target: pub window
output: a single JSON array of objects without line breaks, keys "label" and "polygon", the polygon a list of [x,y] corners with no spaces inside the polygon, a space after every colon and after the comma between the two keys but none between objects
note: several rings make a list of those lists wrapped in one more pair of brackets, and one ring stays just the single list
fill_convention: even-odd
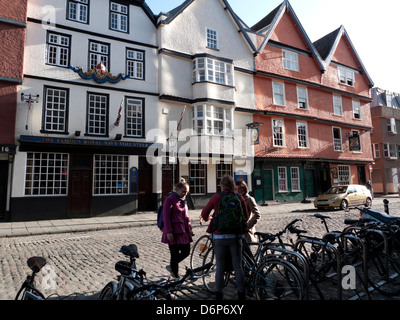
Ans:
[{"label": "pub window", "polygon": [[68,89],[64,89],[49,87],[45,87],[45,94],[43,116],[42,130],[47,131],[64,133],[67,131],[68,117],[68,99],[69,91]]},{"label": "pub window", "polygon": [[67,195],[68,187],[68,173],[69,155],[62,153],[27,153],[26,171],[25,180],[25,196],[54,196]]},{"label": "pub window", "polygon": [[128,155],[95,155],[94,160],[94,195],[125,195],[129,193],[128,184],[129,175],[128,164]]},{"label": "pub window", "polygon": [[108,95],[103,95],[92,93],[88,94],[87,119],[87,135],[99,135],[104,136],[108,134]]},{"label": "pub window", "polygon": [[200,162],[198,163],[190,163],[190,168],[189,172],[190,176],[190,188],[191,194],[196,195],[205,195],[206,193],[206,164]]}]

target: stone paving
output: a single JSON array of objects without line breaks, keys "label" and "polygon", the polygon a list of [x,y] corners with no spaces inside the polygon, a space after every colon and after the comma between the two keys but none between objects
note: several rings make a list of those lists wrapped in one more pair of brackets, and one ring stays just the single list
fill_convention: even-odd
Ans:
[{"label": "stone paving", "polygon": [[[57,222],[53,222],[53,233],[43,230],[30,231],[23,237],[22,232],[0,236],[0,300],[7,300],[14,299],[16,292],[30,271],[25,263],[30,256],[43,256],[48,262],[48,273],[54,272],[55,278],[54,288],[47,288],[53,283],[45,282],[49,275],[41,275],[37,278],[38,288],[43,290],[44,294],[52,299],[69,299],[90,300],[97,299],[100,291],[109,281],[116,279],[117,272],[113,269],[116,261],[127,259],[118,251],[122,245],[134,243],[138,246],[140,256],[137,262],[138,268],[142,268],[146,271],[148,280],[157,280],[168,276],[165,266],[169,263],[169,252],[167,246],[161,243],[161,234],[155,223],[156,213],[146,213],[128,217],[103,218],[100,223],[94,218],[79,223],[70,221],[70,225],[76,225],[66,229],[64,222],[56,233]],[[267,206],[260,206],[262,218],[257,227],[258,231],[269,232],[273,233],[279,231],[295,217],[303,220],[297,225],[303,229],[309,230],[310,235],[321,236],[325,233],[324,226],[312,215],[318,212],[311,203],[281,204],[271,203]],[[190,286],[177,298],[182,299],[208,300],[213,298],[204,288],[202,281],[198,280],[195,284]],[[344,226],[343,221],[345,217],[357,217],[355,210],[346,215],[343,211],[324,211],[323,214],[330,216],[329,227],[333,230],[341,230]],[[190,215],[196,239],[205,233],[206,225],[200,225],[198,220],[201,210],[192,210]],[[390,197],[390,215],[400,216],[399,197]],[[372,208],[383,211],[383,198],[375,198]],[[234,288],[226,290],[226,299],[235,299]],[[184,273],[184,267],[189,265],[189,258],[180,264],[180,272]],[[29,230],[26,223],[20,223],[19,229]],[[11,229],[9,225],[5,228],[0,222],[0,229],[7,229],[9,234]],[[37,228],[43,222],[31,223]],[[95,226],[95,230],[87,228],[88,224]],[[388,298],[376,296],[376,299],[385,300]],[[108,218],[108,224],[104,223]]]}]

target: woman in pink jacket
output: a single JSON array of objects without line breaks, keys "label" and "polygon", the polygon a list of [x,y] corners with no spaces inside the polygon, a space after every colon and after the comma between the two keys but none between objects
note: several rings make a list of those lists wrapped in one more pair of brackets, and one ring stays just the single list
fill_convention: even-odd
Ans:
[{"label": "woman in pink jacket", "polygon": [[179,263],[185,259],[190,253],[190,244],[192,241],[192,228],[188,214],[188,208],[185,202],[186,195],[189,191],[189,186],[184,180],[176,186],[176,190],[166,198],[163,204],[163,214],[164,226],[162,230],[163,233],[161,242],[169,245],[170,255],[170,265],[166,266],[167,269],[173,277],[178,278],[179,276]]}]

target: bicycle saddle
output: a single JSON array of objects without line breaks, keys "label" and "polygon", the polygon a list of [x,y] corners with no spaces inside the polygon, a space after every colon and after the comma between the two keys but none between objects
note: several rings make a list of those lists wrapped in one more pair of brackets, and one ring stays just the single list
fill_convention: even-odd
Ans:
[{"label": "bicycle saddle", "polygon": [[269,233],[256,232],[255,235],[260,237],[262,240],[263,241],[269,240],[273,241],[275,238],[275,236],[273,234]]},{"label": "bicycle saddle", "polygon": [[319,213],[315,214],[314,213],[314,217],[321,219],[330,219],[331,217],[319,214]]},{"label": "bicycle saddle", "polygon": [[137,246],[134,244],[130,244],[129,246],[125,246],[125,245],[121,247],[120,252],[127,256],[129,256],[135,258],[139,258],[139,255]]},{"label": "bicycle saddle", "polygon": [[32,257],[27,260],[27,264],[30,269],[34,272],[36,273],[40,271],[46,264],[46,259],[42,257]]}]

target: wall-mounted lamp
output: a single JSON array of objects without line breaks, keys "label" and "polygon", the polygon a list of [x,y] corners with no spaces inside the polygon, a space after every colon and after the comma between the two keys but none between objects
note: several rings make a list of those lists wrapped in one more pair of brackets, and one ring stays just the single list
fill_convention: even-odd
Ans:
[{"label": "wall-mounted lamp", "polygon": [[121,140],[122,138],[122,134],[116,134],[115,140]]},{"label": "wall-mounted lamp", "polygon": [[21,93],[21,101],[24,102],[30,102],[30,103],[34,102],[39,103],[39,94],[36,95],[35,100],[32,99],[35,97],[30,94],[27,96],[26,97],[24,93]]},{"label": "wall-mounted lamp", "polygon": [[24,102],[28,102],[28,111],[26,123],[26,130],[28,130],[28,126],[29,114],[31,107],[32,102],[40,103],[39,102],[39,94],[37,94],[35,100],[32,99],[35,97],[30,94],[27,96],[26,97],[24,93],[21,93],[21,101]]},{"label": "wall-mounted lamp", "polygon": [[79,137],[81,133],[81,131],[75,131],[74,135],[77,137]]}]

